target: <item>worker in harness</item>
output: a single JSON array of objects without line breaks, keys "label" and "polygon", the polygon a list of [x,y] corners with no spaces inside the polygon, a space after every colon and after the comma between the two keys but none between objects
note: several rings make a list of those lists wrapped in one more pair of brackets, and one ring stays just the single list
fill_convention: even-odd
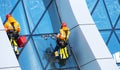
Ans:
[{"label": "worker in harness", "polygon": [[[64,22],[63,22],[61,27],[60,32],[57,36],[57,42],[56,40],[57,44],[55,48],[54,52],[56,59],[60,60],[59,61],[59,64],[65,65],[66,59],[69,58],[69,55],[67,47],[68,43],[68,41],[70,33],[69,28],[68,28],[66,23]],[[59,49],[59,53],[58,51]]]},{"label": "worker in harness", "polygon": [[7,20],[7,21],[4,25],[5,28],[9,39],[11,43],[11,45],[12,45],[15,52],[18,57],[19,53],[17,42],[16,42],[19,36],[20,30],[20,24],[9,14],[6,16]]}]

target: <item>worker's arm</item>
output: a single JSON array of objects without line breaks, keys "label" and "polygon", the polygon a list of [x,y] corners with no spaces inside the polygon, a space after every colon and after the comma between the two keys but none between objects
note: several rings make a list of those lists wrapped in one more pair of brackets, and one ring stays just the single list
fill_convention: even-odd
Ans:
[{"label": "worker's arm", "polygon": [[4,25],[5,30],[7,31],[8,29],[8,23],[7,21]]},{"label": "worker's arm", "polygon": [[20,28],[20,24],[17,22],[16,21],[17,25],[17,30],[19,33],[21,29]]},{"label": "worker's arm", "polygon": [[68,40],[70,35],[70,31],[67,32],[67,36],[66,40]]}]

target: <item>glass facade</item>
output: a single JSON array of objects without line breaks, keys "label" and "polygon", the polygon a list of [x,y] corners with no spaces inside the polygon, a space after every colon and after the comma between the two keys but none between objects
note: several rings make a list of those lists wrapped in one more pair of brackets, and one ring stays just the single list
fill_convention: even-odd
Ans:
[{"label": "glass facade", "polygon": [[[119,0],[93,0],[95,1],[91,0],[86,0],[88,7],[93,19],[95,22],[95,23],[101,34],[112,55],[116,53],[116,52],[120,52],[120,4]],[[118,64],[119,66],[119,63]]]},{"label": "glass facade", "polygon": [[[50,49],[53,51],[52,47],[53,48],[55,48],[56,42],[54,35],[59,32],[60,24],[59,15],[57,11],[57,7],[55,1],[56,0],[0,0],[0,15],[4,24],[6,22],[6,18],[5,18],[8,13],[12,14],[13,17],[19,22],[21,26],[21,30],[20,35],[22,35],[26,36],[28,41],[24,48],[25,49],[20,49],[21,52],[18,60],[22,69],[23,70],[46,70],[50,69],[51,70],[56,69],[77,70],[78,66],[74,56],[76,56],[72,52],[71,48],[67,48],[71,50],[70,57],[65,66],[61,67],[56,63],[50,62],[47,60],[50,58],[45,56],[48,54],[45,54],[46,49],[52,48]],[[88,7],[95,22],[101,34],[111,53],[113,54],[116,52],[120,51],[120,12],[120,8],[118,0],[86,0]]]},{"label": "glass facade", "polygon": [[0,15],[2,19],[4,25],[5,21],[6,23],[6,18],[5,18],[8,13],[12,14],[13,17],[20,23],[21,29],[20,35],[22,36],[26,36],[28,41],[27,43],[23,49],[19,48],[20,52],[20,55],[18,59],[22,70],[46,70],[51,69],[49,70],[58,69],[63,69],[74,70],[78,69],[78,66],[73,53],[72,52],[71,48],[67,48],[71,50],[69,59],[66,61],[66,65],[61,67],[60,68],[59,64],[56,62],[51,61],[54,60],[49,58],[53,57],[45,53],[47,49],[53,51],[56,45],[56,39],[53,37],[59,32],[60,26],[60,20],[58,14],[57,8],[55,0],[0,0],[0,10],[1,8]]}]

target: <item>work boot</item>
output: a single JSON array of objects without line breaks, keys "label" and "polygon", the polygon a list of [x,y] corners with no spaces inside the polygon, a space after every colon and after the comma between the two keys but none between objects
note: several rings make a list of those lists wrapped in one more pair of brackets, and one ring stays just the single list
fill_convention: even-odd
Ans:
[{"label": "work boot", "polygon": [[16,45],[14,48],[16,56],[17,55],[19,55],[19,51]]},{"label": "work boot", "polygon": [[19,54],[19,50],[16,50],[15,53],[18,60]]}]

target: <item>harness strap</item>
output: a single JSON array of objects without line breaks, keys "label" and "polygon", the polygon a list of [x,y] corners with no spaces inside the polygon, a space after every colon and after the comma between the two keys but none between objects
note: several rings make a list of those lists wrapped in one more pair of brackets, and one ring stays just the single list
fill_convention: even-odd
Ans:
[{"label": "harness strap", "polygon": [[14,22],[10,22],[13,24],[11,24],[13,28],[14,32],[15,30]]}]

